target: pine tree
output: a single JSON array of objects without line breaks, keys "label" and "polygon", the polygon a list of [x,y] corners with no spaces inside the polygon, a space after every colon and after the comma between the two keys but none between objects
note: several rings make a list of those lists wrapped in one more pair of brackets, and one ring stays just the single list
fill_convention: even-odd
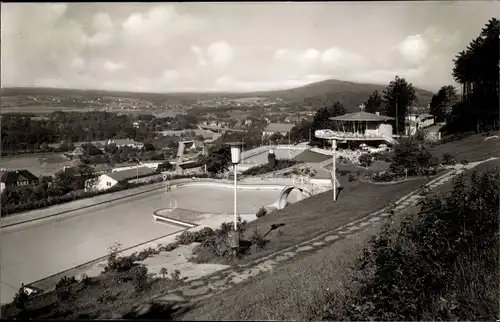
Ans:
[{"label": "pine tree", "polygon": [[377,90],[373,91],[370,96],[366,102],[364,103],[366,112],[371,113],[381,112],[382,104],[382,97],[378,92]]}]

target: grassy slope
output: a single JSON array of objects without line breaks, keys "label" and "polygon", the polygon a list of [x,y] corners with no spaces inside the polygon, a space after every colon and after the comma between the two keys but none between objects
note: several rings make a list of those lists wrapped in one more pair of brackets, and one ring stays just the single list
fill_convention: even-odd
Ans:
[{"label": "grassy slope", "polygon": [[[486,136],[482,135],[474,135],[467,138],[439,145],[431,149],[431,153],[436,156],[441,157],[444,153],[448,153],[454,156],[458,163],[463,160],[467,160],[469,162],[473,162],[486,159],[492,157],[500,157],[500,141],[496,139],[485,141]],[[490,135],[498,135],[498,131],[497,133]]]},{"label": "grassy slope", "polygon": [[[325,294],[332,293],[344,296],[349,279],[355,272],[353,266],[370,236],[376,235],[382,223],[361,231],[351,236],[323,249],[318,253],[313,253],[301,258],[286,263],[269,274],[262,275],[248,283],[236,286],[228,292],[217,295],[196,305],[181,318],[185,320],[218,320],[222,319],[245,320],[296,320],[321,319],[316,314],[324,311],[320,304],[332,300],[325,301]],[[482,172],[500,166],[500,161],[496,160],[479,165],[475,170]],[[405,214],[417,214],[419,210],[418,205],[405,210]],[[443,192],[451,189],[453,183],[449,182],[441,187],[436,191]],[[395,221],[399,222],[402,217],[398,216]],[[472,170],[466,173],[470,177]]]},{"label": "grassy slope", "polygon": [[249,223],[246,233],[249,237],[256,228],[262,234],[266,233],[272,224],[286,224],[280,229],[283,233],[272,232],[265,238],[271,240],[265,249],[244,257],[241,261],[246,262],[253,259],[265,256],[312,238],[321,234],[368,215],[387,206],[392,202],[418,188],[430,179],[419,179],[391,185],[377,185],[355,181],[344,185],[344,189],[340,192],[337,202],[333,203],[331,190],[309,198],[301,202],[290,205],[284,209],[267,215]]},{"label": "grassy slope", "polygon": [[314,311],[320,311],[320,308],[316,308],[317,304],[325,302],[324,294],[334,289],[342,292],[349,281],[349,277],[352,272],[352,267],[369,237],[378,232],[381,225],[379,224],[354,234],[337,242],[333,246],[324,248],[318,253],[313,253],[279,266],[271,273],[261,275],[247,283],[238,285],[229,291],[215,296],[194,306],[182,318],[182,320],[300,320],[314,319]]}]

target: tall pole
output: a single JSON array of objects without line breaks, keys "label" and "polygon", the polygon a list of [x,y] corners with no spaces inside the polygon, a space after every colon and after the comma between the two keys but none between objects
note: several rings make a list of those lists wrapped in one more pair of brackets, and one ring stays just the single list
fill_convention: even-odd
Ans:
[{"label": "tall pole", "polygon": [[233,164],[234,174],[234,228],[236,232],[237,230],[237,220],[238,222],[237,213],[237,178],[236,163]]},{"label": "tall pole", "polygon": [[288,151],[289,149],[288,153],[289,151],[288,155],[290,160],[291,158],[291,150],[290,135],[290,131],[288,131],[288,141],[289,148]]},{"label": "tall pole", "polygon": [[396,94],[396,131],[397,135],[399,135],[398,126],[399,121],[398,116],[398,97]]},{"label": "tall pole", "polygon": [[337,195],[336,194],[336,162],[335,158],[336,142],[335,140],[332,140],[332,152],[333,176],[332,180],[333,192],[333,200],[335,203]]}]

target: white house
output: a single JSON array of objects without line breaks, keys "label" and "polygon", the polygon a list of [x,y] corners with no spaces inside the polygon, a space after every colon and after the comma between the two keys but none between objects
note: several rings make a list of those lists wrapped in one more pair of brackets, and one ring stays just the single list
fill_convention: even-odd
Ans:
[{"label": "white house", "polygon": [[100,191],[109,189],[119,183],[123,183],[133,179],[146,176],[155,174],[155,170],[145,166],[135,167],[134,169],[122,170],[124,171],[108,172],[101,175],[95,179],[90,179],[85,182],[85,191]]},{"label": "white house", "polygon": [[264,136],[269,135],[269,136],[274,134],[278,132],[282,135],[287,135],[295,125],[295,124],[275,123],[269,123],[265,128],[263,131],[262,135]]},{"label": "white house", "polygon": [[418,129],[421,129],[429,127],[435,124],[435,119],[433,115],[427,113],[424,113],[420,114],[410,114],[406,116],[406,125],[407,123],[406,130],[407,134],[410,135],[415,134]]}]

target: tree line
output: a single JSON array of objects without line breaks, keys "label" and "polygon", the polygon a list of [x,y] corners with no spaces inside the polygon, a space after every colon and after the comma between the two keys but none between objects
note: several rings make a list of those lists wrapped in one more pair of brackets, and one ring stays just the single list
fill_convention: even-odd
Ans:
[{"label": "tree line", "polygon": [[[132,116],[100,111],[98,112],[54,112],[42,119],[37,119],[21,114],[4,114],[1,118],[1,135],[2,151],[28,151],[39,150],[42,144],[59,143],[63,141],[78,142],[126,138],[142,142],[156,138],[155,132],[163,130],[174,130],[195,129],[198,121],[194,115],[179,115],[172,117],[158,118],[152,115]],[[140,122],[139,127],[134,127],[134,122]]]}]

